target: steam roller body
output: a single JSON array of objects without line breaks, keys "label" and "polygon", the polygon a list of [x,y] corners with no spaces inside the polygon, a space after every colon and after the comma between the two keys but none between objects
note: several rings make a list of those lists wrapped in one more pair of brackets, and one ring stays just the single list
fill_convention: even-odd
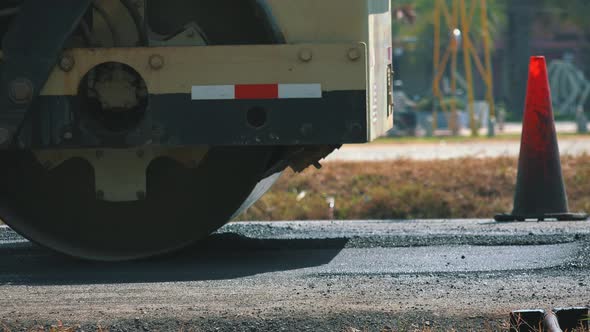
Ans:
[{"label": "steam roller body", "polygon": [[177,250],[203,239],[256,202],[288,166],[298,172],[315,164],[345,143],[367,143],[392,127],[390,7],[387,0],[246,0],[63,0],[56,2],[37,0],[11,0],[0,6],[0,35],[3,39],[0,67],[0,219],[33,242],[79,258],[114,261],[142,258]]}]

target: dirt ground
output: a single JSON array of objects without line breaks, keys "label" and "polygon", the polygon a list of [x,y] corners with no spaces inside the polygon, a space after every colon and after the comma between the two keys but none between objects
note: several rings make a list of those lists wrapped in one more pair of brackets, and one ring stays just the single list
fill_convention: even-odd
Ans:
[{"label": "dirt ground", "polygon": [[47,330],[60,321],[74,331],[286,331],[344,331],[350,327],[364,331],[503,331],[508,329],[508,313],[514,309],[590,305],[590,228],[578,223],[550,223],[496,224],[486,220],[461,221],[315,222],[302,223],[244,223],[230,224],[205,244],[174,255],[140,262],[112,264],[75,261],[33,246],[15,236],[5,235],[0,245],[0,325],[7,331]]}]

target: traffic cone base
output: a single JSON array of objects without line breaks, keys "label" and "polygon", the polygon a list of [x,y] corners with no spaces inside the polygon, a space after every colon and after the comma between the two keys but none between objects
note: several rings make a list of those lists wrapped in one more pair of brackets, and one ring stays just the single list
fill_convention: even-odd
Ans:
[{"label": "traffic cone base", "polygon": [[560,214],[547,214],[532,216],[521,216],[510,214],[499,214],[494,217],[495,221],[500,222],[513,222],[517,221],[521,222],[529,220],[544,221],[550,220],[565,221],[584,221],[588,219],[589,215],[585,213],[564,213]]},{"label": "traffic cone base", "polygon": [[512,213],[495,216],[495,220],[504,222],[515,221],[556,219],[562,221],[569,221],[586,220],[589,215],[582,213],[569,213],[567,196],[563,179],[552,105],[546,62],[544,57],[531,57],[527,89],[526,106],[524,114],[520,153],[518,165],[518,173],[514,198],[514,209]]}]

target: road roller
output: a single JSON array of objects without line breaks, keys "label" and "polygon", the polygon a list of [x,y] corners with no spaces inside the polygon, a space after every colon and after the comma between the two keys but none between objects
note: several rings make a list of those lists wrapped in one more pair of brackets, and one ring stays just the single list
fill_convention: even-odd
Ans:
[{"label": "road roller", "polygon": [[171,252],[202,240],[256,202],[287,167],[299,171],[315,165],[343,144],[370,142],[392,127],[391,9],[388,0],[5,0],[0,5],[0,220],[31,241],[62,253],[84,259],[111,261],[137,259]]}]

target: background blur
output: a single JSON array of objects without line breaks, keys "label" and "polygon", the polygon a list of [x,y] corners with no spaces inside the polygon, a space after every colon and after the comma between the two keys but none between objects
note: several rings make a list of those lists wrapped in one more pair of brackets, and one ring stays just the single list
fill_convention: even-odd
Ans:
[{"label": "background blur", "polygon": [[388,136],[371,144],[343,147],[326,159],[322,170],[308,170],[300,174],[287,171],[267,195],[239,218],[245,220],[389,219],[452,218],[490,218],[498,213],[512,211],[528,72],[529,56],[544,55],[547,60],[565,181],[571,211],[590,211],[590,140],[587,117],[590,107],[590,0],[394,0],[392,57],[395,76],[393,95],[396,106],[394,114],[395,126]]},{"label": "background blur", "polygon": [[[398,91],[403,91],[408,101],[399,103],[398,114],[413,111],[419,112],[415,120],[398,117],[398,124],[405,121],[410,128],[416,122],[417,130],[424,129],[424,113],[430,113],[434,110],[442,112],[435,129],[449,128],[449,115],[445,115],[445,107],[454,102],[456,106],[459,130],[469,126],[468,91],[471,87],[475,102],[475,119],[479,127],[487,128],[487,117],[490,111],[502,130],[505,122],[519,122],[523,111],[529,55],[545,55],[549,64],[556,119],[571,122],[569,130],[576,130],[574,124],[585,120],[584,111],[590,110],[590,82],[590,22],[587,18],[590,13],[590,1],[582,0],[394,0],[394,28],[393,63]],[[485,103],[481,111],[479,101],[488,101],[486,79],[478,70],[478,60],[484,69],[490,68],[493,103],[491,112]],[[443,64],[444,52],[450,47],[451,58],[440,67],[441,77],[437,81],[433,62]],[[464,49],[465,39],[469,38],[470,55],[471,71],[466,66]],[[435,79],[441,93],[437,99],[433,86]],[[453,71],[453,49],[456,49],[456,66]],[[414,134],[412,130],[404,132],[404,128],[395,134]],[[468,70],[473,76],[472,83],[467,82]],[[440,20],[440,27],[437,32],[436,20]],[[489,55],[490,64],[486,67],[486,59]],[[437,47],[440,54],[435,62]],[[486,46],[486,34],[490,40]],[[463,11],[467,18],[463,22]],[[467,24],[470,31],[465,31]]]}]

